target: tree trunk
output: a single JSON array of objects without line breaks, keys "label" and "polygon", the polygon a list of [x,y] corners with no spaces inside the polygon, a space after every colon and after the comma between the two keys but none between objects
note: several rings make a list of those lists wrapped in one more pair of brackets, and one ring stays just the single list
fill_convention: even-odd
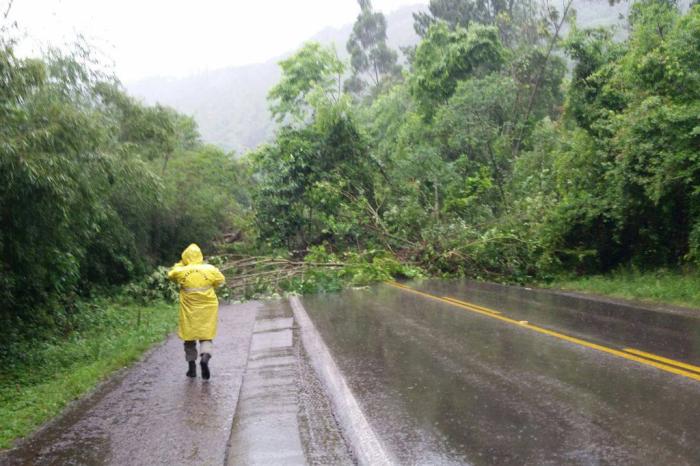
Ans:
[{"label": "tree trunk", "polygon": [[524,119],[518,138],[516,139],[513,154],[513,158],[517,157],[521,146],[527,121],[532,111],[533,106],[544,76],[548,62],[559,38],[559,34],[565,22],[568,15],[568,12],[574,0],[568,0],[564,7],[561,19],[555,26],[555,31],[548,45],[548,46],[544,61],[535,80],[535,84],[529,98]]}]

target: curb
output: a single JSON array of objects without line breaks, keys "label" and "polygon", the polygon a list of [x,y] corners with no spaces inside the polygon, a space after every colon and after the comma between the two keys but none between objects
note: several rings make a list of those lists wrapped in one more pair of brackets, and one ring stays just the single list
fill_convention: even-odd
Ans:
[{"label": "curb", "polygon": [[289,298],[296,322],[299,327],[301,340],[311,361],[312,366],[316,372],[330,399],[334,412],[343,430],[350,447],[360,465],[392,465],[397,463],[392,459],[371,427],[326,346],[298,297],[293,296]]}]

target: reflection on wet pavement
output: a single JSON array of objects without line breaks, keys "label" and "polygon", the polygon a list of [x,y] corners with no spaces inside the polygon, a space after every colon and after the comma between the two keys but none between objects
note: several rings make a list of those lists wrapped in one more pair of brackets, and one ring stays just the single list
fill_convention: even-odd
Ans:
[{"label": "reflection on wet pavement", "polygon": [[472,312],[495,319],[508,325],[515,325],[537,333],[560,339],[570,343],[619,357],[624,359],[695,380],[700,382],[700,367],[663,357],[659,355],[644,352],[630,348],[617,348],[578,338],[534,324],[526,320],[519,320],[509,317],[498,311],[449,297],[442,297],[421,291],[396,283],[388,284],[404,292],[415,294],[428,299],[449,304],[467,312]]},{"label": "reflection on wet pavement", "polygon": [[416,289],[442,296],[448,296],[502,311],[514,319],[522,319],[575,336],[622,347],[628,346],[700,366],[700,311],[677,312],[665,312],[650,308],[630,305],[603,300],[582,299],[564,294],[518,287],[511,287],[494,284],[451,280],[426,280],[411,285]]},{"label": "reflection on wet pavement", "polygon": [[[696,414],[700,383],[532,331],[383,285],[370,290],[304,298],[303,302],[375,430],[402,464],[696,464],[700,454],[700,423]],[[493,292],[489,300],[465,285],[435,290],[428,282],[421,288],[500,309],[525,309],[530,311],[513,317],[534,320],[535,314],[558,313],[558,309],[541,309],[507,293],[500,303]],[[559,322],[559,316],[549,316],[548,324]],[[649,338],[652,330],[645,330],[642,338]],[[631,341],[635,332],[624,332]],[[676,326],[666,321],[666,329]],[[694,350],[684,349],[689,356]]]},{"label": "reflection on wet pavement", "polygon": [[182,342],[174,336],[148,354],[145,359],[109,381],[14,450],[0,456],[0,465],[182,465],[267,464],[352,465],[353,460],[331,411],[330,404],[294,333],[294,323],[288,303],[284,301],[253,302],[232,306],[222,306],[219,313],[219,327],[211,363],[212,380],[187,379]]},{"label": "reflection on wet pavement", "polygon": [[252,302],[242,305],[222,307],[219,314],[219,331],[214,343],[215,352],[211,362],[212,380],[206,381],[185,378],[186,365],[181,341],[173,335],[127,372],[107,383],[86,400],[82,401],[7,456],[0,458],[0,463],[11,465],[94,465],[223,464],[226,446],[249,346],[256,311],[260,304]]}]

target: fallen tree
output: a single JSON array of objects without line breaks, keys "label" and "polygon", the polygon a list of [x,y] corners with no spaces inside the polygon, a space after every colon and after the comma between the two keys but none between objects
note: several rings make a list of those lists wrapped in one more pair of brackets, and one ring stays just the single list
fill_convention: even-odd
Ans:
[{"label": "fallen tree", "polygon": [[276,257],[256,256],[252,257],[230,256],[221,256],[224,264],[219,268],[227,276],[227,285],[230,290],[237,290],[249,288],[262,289],[262,288],[277,292],[282,291],[281,285],[295,278],[299,278],[303,280],[304,276],[313,271],[317,271],[321,269],[341,269],[349,265],[341,262],[317,262],[292,260]]}]

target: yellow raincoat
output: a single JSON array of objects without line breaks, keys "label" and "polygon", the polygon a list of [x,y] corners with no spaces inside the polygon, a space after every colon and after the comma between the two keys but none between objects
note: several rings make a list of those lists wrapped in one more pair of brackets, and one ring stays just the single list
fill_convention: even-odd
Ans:
[{"label": "yellow raincoat", "polygon": [[175,264],[168,274],[168,278],[178,284],[180,288],[179,296],[180,300],[179,327],[178,336],[185,341],[198,340],[212,340],[216,334],[218,310],[218,300],[214,288],[223,284],[225,279],[223,275],[216,267],[204,263],[202,252],[196,244],[190,244],[182,254],[182,261]]}]

